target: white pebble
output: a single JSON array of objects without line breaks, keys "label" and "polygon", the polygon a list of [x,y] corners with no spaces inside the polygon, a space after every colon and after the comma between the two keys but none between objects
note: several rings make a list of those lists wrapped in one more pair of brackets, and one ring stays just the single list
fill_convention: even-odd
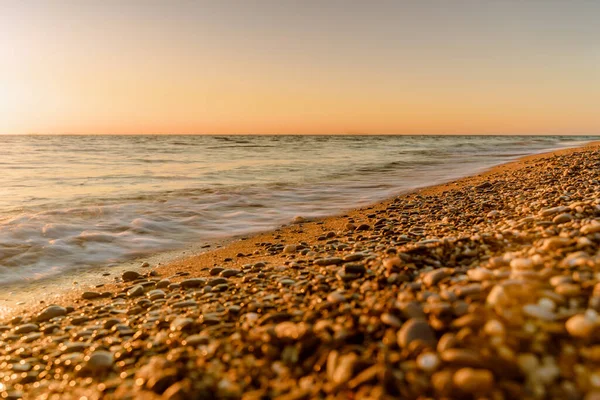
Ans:
[{"label": "white pebble", "polygon": [[438,355],[434,353],[424,353],[418,356],[416,361],[419,368],[427,372],[431,372],[436,370],[440,364],[440,359]]},{"label": "white pebble", "polygon": [[544,308],[536,304],[526,304],[522,309],[524,314],[530,317],[539,319],[547,321],[555,321],[556,317],[555,313]]},{"label": "white pebble", "polygon": [[551,299],[547,298],[542,298],[538,301],[538,305],[543,308],[549,311],[554,311],[556,308],[556,304]]}]

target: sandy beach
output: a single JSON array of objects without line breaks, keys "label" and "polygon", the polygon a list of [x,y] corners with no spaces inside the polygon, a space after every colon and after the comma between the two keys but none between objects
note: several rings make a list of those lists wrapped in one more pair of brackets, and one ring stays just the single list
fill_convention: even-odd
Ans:
[{"label": "sandy beach", "polygon": [[239,398],[252,399],[365,398],[515,398],[600,399],[600,226],[600,145],[596,142],[585,146],[526,157],[477,175],[401,195],[377,204],[319,220],[298,219],[280,229],[231,241],[220,248],[164,265],[151,264],[125,271],[116,281],[113,277],[81,285],[47,302],[14,309],[0,324],[0,398],[175,399]]}]

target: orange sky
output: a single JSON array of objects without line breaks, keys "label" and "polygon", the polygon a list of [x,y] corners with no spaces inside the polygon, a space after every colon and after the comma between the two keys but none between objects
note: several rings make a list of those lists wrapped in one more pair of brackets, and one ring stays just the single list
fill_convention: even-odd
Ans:
[{"label": "orange sky", "polygon": [[600,134],[600,26],[595,19],[600,13],[600,2],[550,0],[541,2],[445,0],[352,2],[331,0],[327,2],[248,1],[175,1],[142,0],[90,2],[59,0],[5,0],[0,7],[0,134],[51,133],[61,134],[190,133],[281,133],[336,134],[340,133],[451,134]]}]

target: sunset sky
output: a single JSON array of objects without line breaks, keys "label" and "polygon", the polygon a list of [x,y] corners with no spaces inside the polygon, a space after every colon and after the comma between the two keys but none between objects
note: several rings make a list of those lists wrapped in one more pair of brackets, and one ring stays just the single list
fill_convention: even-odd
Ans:
[{"label": "sunset sky", "polygon": [[502,0],[288,1],[96,0],[1,0],[0,9],[0,134],[50,133],[63,134],[229,133],[291,133],[501,134],[520,133],[543,134],[600,134],[600,0]]}]

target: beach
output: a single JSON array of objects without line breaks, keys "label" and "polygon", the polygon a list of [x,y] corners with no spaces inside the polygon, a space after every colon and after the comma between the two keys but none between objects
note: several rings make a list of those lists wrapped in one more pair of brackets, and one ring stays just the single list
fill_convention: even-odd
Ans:
[{"label": "beach", "polygon": [[529,156],[494,168],[483,173],[399,195],[382,202],[327,218],[310,218],[300,215],[290,223],[271,232],[247,235],[195,256],[160,265],[149,264],[123,272],[118,278],[80,285],[49,301],[13,310],[0,324],[0,393],[2,398],[172,399],[237,398],[253,399],[370,398],[600,398],[600,274],[600,144],[594,143],[582,147]]}]

